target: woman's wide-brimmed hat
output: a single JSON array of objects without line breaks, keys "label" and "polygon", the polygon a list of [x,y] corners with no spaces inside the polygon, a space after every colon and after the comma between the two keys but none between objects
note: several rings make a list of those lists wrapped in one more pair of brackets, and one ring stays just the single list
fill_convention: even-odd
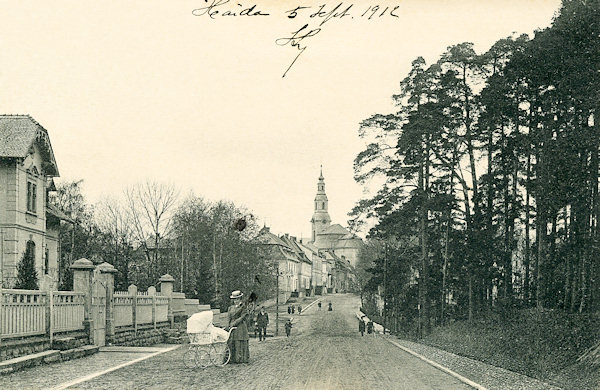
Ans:
[{"label": "woman's wide-brimmed hat", "polygon": [[243,295],[243,293],[241,291],[237,290],[232,292],[230,298],[233,299],[241,298]]}]

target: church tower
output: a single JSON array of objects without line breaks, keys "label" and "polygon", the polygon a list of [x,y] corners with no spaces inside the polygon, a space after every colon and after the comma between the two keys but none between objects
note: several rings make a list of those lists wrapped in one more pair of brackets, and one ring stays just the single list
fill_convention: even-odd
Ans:
[{"label": "church tower", "polygon": [[314,212],[311,220],[312,228],[312,241],[315,242],[317,234],[318,234],[331,225],[331,219],[328,213],[328,200],[325,191],[325,187],[324,178],[322,172],[322,165],[321,167],[320,175],[318,179],[317,189],[317,193],[314,200]]}]

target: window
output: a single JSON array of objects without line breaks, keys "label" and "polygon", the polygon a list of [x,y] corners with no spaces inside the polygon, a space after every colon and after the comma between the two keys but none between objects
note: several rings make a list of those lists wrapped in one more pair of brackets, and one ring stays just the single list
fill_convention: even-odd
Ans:
[{"label": "window", "polygon": [[27,241],[26,246],[25,256],[29,259],[31,260],[32,264],[35,264],[35,256],[36,246],[35,242],[30,239],[30,240]]},{"label": "window", "polygon": [[36,213],[37,211],[37,185],[34,183],[28,180],[27,185],[27,211],[32,213]]},{"label": "window", "polygon": [[44,268],[44,274],[46,274],[46,276],[49,272],[49,252],[47,248],[45,251]]},{"label": "window", "polygon": [[325,209],[325,202],[322,202],[322,209]]}]

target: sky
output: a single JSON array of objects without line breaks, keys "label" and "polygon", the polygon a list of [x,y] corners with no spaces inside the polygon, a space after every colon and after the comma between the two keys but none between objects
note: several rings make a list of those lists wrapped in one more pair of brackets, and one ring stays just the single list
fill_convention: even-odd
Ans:
[{"label": "sky", "polygon": [[[90,203],[121,194],[125,187],[149,179],[176,185],[184,196],[191,192],[212,201],[224,199],[249,208],[260,224],[266,223],[274,232],[309,238],[317,179],[322,164],[332,221],[346,226],[349,211],[366,192],[353,180],[353,160],[366,144],[358,136],[359,122],[374,114],[394,111],[391,99],[415,58],[422,55],[429,64],[436,61],[449,45],[472,41],[478,54],[487,51],[496,40],[549,26],[560,0],[456,0],[344,1],[204,0],[91,2],[74,0],[45,2],[22,0],[1,2],[0,77],[0,112],[7,114],[29,114],[48,130],[60,173],[59,181],[84,179],[84,193]],[[268,15],[238,15],[254,5],[250,13],[260,12]],[[338,17],[326,17],[337,5]],[[291,13],[298,6],[310,7]]]}]

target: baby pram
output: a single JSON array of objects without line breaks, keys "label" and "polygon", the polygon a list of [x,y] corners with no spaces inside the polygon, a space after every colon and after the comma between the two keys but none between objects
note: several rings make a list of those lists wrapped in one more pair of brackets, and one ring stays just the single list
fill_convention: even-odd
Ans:
[{"label": "baby pram", "polygon": [[194,314],[187,320],[187,332],[190,342],[188,350],[184,355],[184,363],[186,367],[191,368],[200,367],[204,368],[213,365],[221,367],[226,365],[230,359],[230,350],[227,342],[233,327],[228,331],[213,325],[213,311],[205,311]]}]

